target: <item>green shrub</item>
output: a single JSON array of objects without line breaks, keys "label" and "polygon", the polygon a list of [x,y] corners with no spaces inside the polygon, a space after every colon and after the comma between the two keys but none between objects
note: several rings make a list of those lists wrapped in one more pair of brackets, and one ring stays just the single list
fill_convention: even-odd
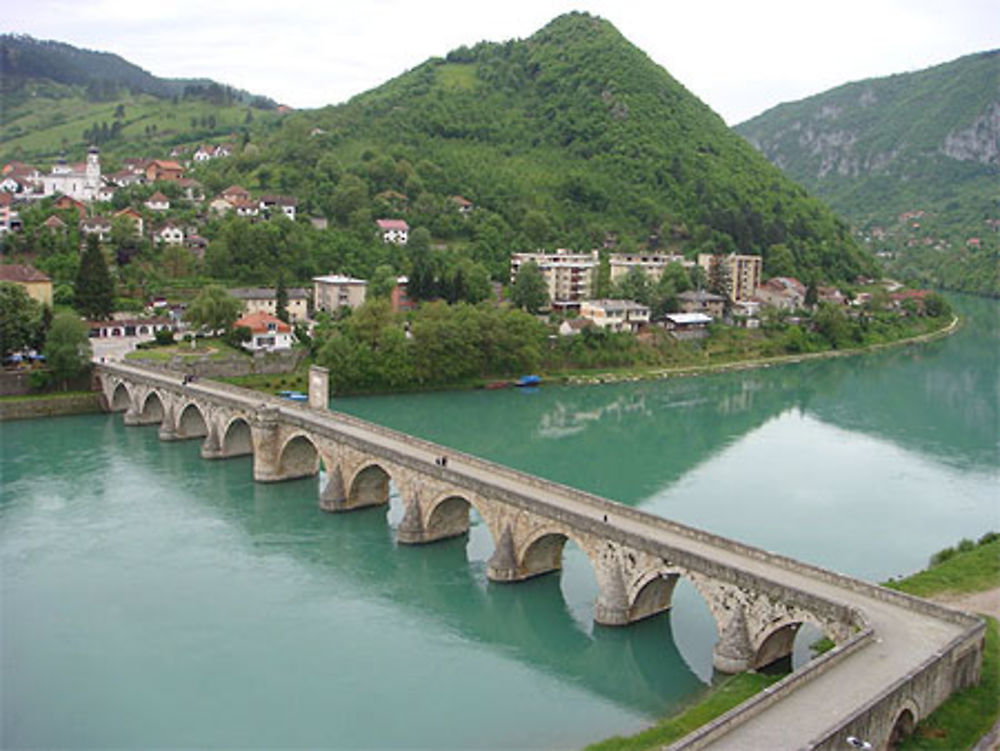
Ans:
[{"label": "green shrub", "polygon": [[939,551],[931,556],[930,563],[931,566],[936,566],[945,562],[954,557],[957,553],[956,548],[950,547]]}]

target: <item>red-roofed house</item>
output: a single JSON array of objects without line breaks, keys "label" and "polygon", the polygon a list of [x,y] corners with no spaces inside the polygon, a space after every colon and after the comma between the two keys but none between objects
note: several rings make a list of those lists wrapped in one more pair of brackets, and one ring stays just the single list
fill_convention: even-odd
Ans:
[{"label": "red-roofed house", "polygon": [[251,331],[251,337],[249,341],[243,343],[244,348],[253,351],[270,351],[287,349],[291,348],[293,341],[291,326],[272,315],[264,312],[257,312],[237,319],[233,325],[234,328],[245,327]]},{"label": "red-roofed house", "polygon": [[134,223],[137,235],[142,236],[144,229],[144,222],[142,214],[138,211],[130,207],[127,207],[115,213],[112,218],[113,220],[122,218],[130,220]]},{"label": "red-roofed house", "polygon": [[756,293],[756,298],[765,304],[770,305],[780,310],[794,310],[802,307],[805,301],[806,287],[797,279],[790,277],[774,277],[758,287]]},{"label": "red-roofed house", "polygon": [[407,243],[409,228],[408,224],[404,220],[396,219],[380,219],[376,221],[379,233],[384,243],[395,243],[399,245],[404,245]]}]

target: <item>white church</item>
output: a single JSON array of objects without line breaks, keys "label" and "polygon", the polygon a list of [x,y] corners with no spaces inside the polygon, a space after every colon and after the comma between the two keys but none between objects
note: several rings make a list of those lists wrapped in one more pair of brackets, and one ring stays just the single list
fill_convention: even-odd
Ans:
[{"label": "white church", "polygon": [[70,165],[62,158],[52,169],[51,174],[42,176],[43,196],[62,194],[80,201],[93,201],[101,187],[101,170],[99,158],[99,151],[95,145],[89,149],[86,163],[79,165]]}]

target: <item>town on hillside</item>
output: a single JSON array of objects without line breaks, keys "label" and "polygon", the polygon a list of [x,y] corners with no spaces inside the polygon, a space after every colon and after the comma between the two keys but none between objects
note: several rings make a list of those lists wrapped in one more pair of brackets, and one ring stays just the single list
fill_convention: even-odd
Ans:
[{"label": "town on hillside", "polygon": [[[42,307],[73,307],[85,320],[94,360],[117,359],[151,342],[221,331],[238,331],[237,347],[254,353],[289,350],[313,340],[318,323],[337,322],[373,298],[385,300],[392,314],[412,313],[420,303],[437,299],[520,308],[546,323],[551,337],[570,338],[593,332],[648,338],[653,330],[676,342],[698,343],[722,327],[749,331],[791,326],[816,331],[815,312],[833,309],[846,321],[861,321],[872,309],[902,316],[921,316],[929,293],[861,277],[845,290],[768,272],[760,254],[727,252],[683,254],[663,249],[621,250],[611,240],[602,249],[510,252],[508,278],[491,280],[477,268],[458,262],[443,270],[434,255],[445,256],[423,228],[411,228],[405,218],[408,197],[390,190],[376,197],[388,215],[371,220],[367,247],[384,247],[387,254],[367,279],[341,268],[303,278],[294,265],[272,269],[276,285],[225,285],[229,319],[210,321],[198,313],[202,288],[239,277],[241,228],[274,227],[273,242],[290,244],[270,251],[290,258],[294,241],[283,240],[282,227],[307,226],[309,232],[327,232],[326,218],[300,216],[295,196],[253,192],[234,184],[210,196],[193,176],[207,162],[232,157],[234,144],[222,143],[175,150],[163,159],[122,159],[122,169],[102,173],[99,149],[91,147],[84,163],[70,164],[61,159],[47,171],[15,161],[0,169],[0,231],[4,252],[0,282],[19,286]],[[81,286],[90,245],[100,249],[111,291],[104,304],[90,305]],[[475,215],[475,202],[456,194],[448,202],[459,222]],[[4,358],[22,365],[42,348],[5,346]],[[206,275],[206,253],[215,246],[225,246],[224,267]],[[144,254],[157,259],[144,278],[135,272]],[[156,286],[165,278],[190,278],[190,283]],[[219,221],[228,221],[228,236],[219,232]],[[321,326],[320,335],[330,335],[331,326]]]}]

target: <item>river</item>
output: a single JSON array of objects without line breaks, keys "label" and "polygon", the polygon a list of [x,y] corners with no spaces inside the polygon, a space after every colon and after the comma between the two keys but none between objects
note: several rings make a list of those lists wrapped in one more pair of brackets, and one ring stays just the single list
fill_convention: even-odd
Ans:
[{"label": "river", "polygon": [[[402,512],[395,497],[390,507],[332,516],[316,509],[317,479],[270,485],[253,484],[249,457],[211,463],[198,458],[198,442],[160,443],[154,427],[125,429],[118,414],[3,423],[0,508],[0,737],[3,748],[278,747],[401,748],[575,748],[610,734],[632,732],[695,696],[710,680],[714,624],[692,587],[678,586],[672,612],[625,629],[595,627],[590,616],[596,586],[586,557],[570,544],[562,573],[515,585],[492,585],[484,575],[493,542],[475,519],[468,537],[428,546],[395,546],[392,531]],[[956,297],[969,321],[957,334],[939,342],[869,355],[701,377],[613,385],[335,399],[332,407],[759,546],[867,579],[880,580],[917,570],[940,548],[999,527],[997,302]],[[796,663],[808,658],[807,638],[797,644]]]}]

